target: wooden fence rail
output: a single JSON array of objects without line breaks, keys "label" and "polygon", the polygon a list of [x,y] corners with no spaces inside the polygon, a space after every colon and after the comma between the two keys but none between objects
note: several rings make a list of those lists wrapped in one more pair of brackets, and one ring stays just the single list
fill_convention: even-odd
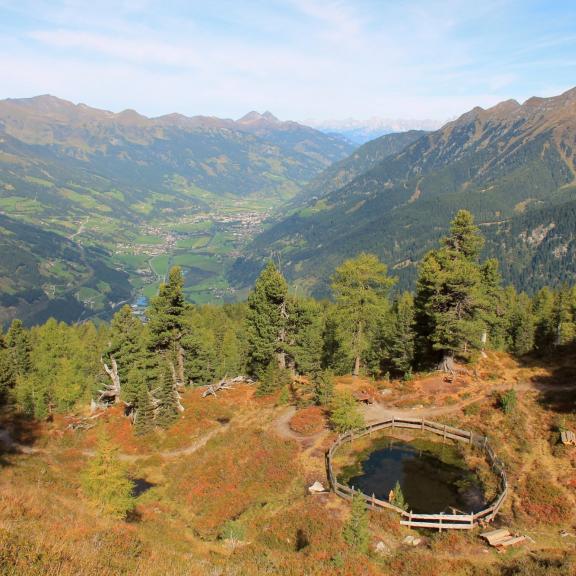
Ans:
[{"label": "wooden fence rail", "polygon": [[[355,495],[362,497],[371,509],[386,509],[396,511],[401,517],[400,523],[409,527],[430,528],[441,530],[446,529],[464,529],[469,530],[480,524],[491,522],[499,511],[508,493],[508,487],[507,478],[503,464],[497,457],[489,443],[488,438],[470,431],[460,429],[423,419],[392,417],[390,419],[339,435],[326,454],[326,465],[328,480],[333,491],[340,497],[350,500]],[[499,479],[499,494],[488,507],[474,514],[416,514],[402,509],[389,502],[377,499],[374,494],[370,496],[352,487],[339,483],[333,471],[332,460],[335,452],[343,444],[387,428],[398,428],[425,431],[441,436],[445,439],[450,439],[469,444],[483,451],[493,471]]]}]

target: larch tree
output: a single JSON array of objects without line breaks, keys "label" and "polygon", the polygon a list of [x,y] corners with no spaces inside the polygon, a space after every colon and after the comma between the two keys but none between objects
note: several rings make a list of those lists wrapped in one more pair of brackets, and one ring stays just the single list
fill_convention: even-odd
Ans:
[{"label": "larch tree", "polygon": [[119,458],[119,449],[113,443],[110,437],[102,431],[99,437],[95,455],[88,464],[82,475],[82,485],[87,496],[105,513],[115,518],[124,519],[134,507],[134,499],[132,495],[133,485],[127,474],[126,468]]},{"label": "larch tree", "polygon": [[373,254],[362,253],[355,258],[347,260],[337,268],[332,280],[332,289],[336,302],[336,312],[341,333],[353,358],[353,376],[359,376],[363,357],[369,347],[370,341],[370,329],[378,318],[387,311],[389,307],[387,295],[395,280],[387,275],[387,267]]},{"label": "larch tree", "polygon": [[278,368],[285,369],[287,364],[286,358],[288,314],[288,287],[285,279],[272,262],[269,262],[259,276],[248,298],[248,313],[247,320],[249,355],[253,373],[259,374],[273,361],[277,363]]}]

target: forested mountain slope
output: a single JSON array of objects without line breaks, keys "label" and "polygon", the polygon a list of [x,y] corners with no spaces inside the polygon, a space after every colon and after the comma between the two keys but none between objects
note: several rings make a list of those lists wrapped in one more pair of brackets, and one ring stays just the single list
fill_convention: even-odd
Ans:
[{"label": "forested mountain slope", "polygon": [[[500,256],[507,279],[518,280],[521,288],[534,288],[543,284],[557,282],[559,276],[552,271],[566,264],[564,277],[574,279],[576,268],[570,258],[574,240],[574,223],[564,218],[563,226],[550,221],[551,214],[562,215],[562,210],[549,210],[576,198],[575,177],[576,133],[576,88],[554,98],[531,98],[522,105],[514,101],[507,101],[487,110],[476,108],[435,132],[423,136],[397,154],[385,159],[344,186],[318,199],[311,199],[307,205],[256,238],[246,256],[237,262],[232,273],[233,280],[239,283],[251,280],[263,261],[273,253],[280,260],[285,275],[318,294],[325,293],[328,272],[344,258],[363,250],[373,251],[392,267],[404,286],[414,279],[417,262],[438,237],[440,231],[460,207],[472,210],[481,225],[489,230],[486,250]],[[551,248],[546,265],[539,264],[547,247]],[[535,265],[540,272],[536,275],[530,273]],[[554,244],[563,246],[554,251]]]},{"label": "forested mountain slope", "polygon": [[[237,121],[208,117],[187,117],[176,113],[151,119],[129,110],[117,114],[48,96],[0,101],[0,212],[4,223],[0,225],[0,242],[4,248],[0,260],[0,323],[17,315],[29,322],[44,320],[43,306],[59,319],[76,320],[87,307],[93,312],[110,310],[112,305],[131,296],[127,275],[122,272],[126,261],[116,257],[120,249],[141,273],[155,276],[140,248],[130,251],[139,237],[154,243],[164,241],[152,236],[162,228],[164,238],[171,237],[166,225],[188,224],[199,213],[210,215],[225,206],[236,212],[250,211],[252,198],[261,212],[290,198],[323,169],[346,156],[353,148],[343,140],[293,122],[281,122],[271,114],[251,112]],[[157,249],[155,254],[167,254],[165,250]],[[69,304],[61,307],[62,297]]]},{"label": "forested mountain slope", "polygon": [[117,114],[72,103],[50,96],[0,102],[0,186],[3,206],[8,196],[41,205],[46,211],[55,206],[73,212],[117,212],[139,216],[167,208],[173,209],[195,202],[201,205],[207,194],[249,195],[258,193],[289,197],[328,165],[345,157],[352,149],[345,141],[292,122],[281,122],[270,114],[250,113],[237,122],[208,117],[189,117],[173,114],[151,119],[129,110]]}]

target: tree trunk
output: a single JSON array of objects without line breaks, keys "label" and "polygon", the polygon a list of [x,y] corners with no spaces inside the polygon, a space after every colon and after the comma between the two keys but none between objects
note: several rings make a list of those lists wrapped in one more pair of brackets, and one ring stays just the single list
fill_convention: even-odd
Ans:
[{"label": "tree trunk", "polygon": [[277,353],[277,358],[278,366],[281,370],[286,368],[286,353],[283,351]]},{"label": "tree trunk", "polygon": [[111,368],[103,361],[103,365],[106,372],[109,376],[112,382],[111,386],[108,387],[108,396],[114,396],[114,402],[118,403],[120,399],[121,388],[120,379],[118,372],[118,368],[117,363],[114,357],[111,357]]},{"label": "tree trunk", "polygon": [[455,367],[454,362],[454,357],[452,353],[445,353],[442,360],[438,366],[438,370],[442,371],[447,373],[454,374]]},{"label": "tree trunk", "polygon": [[356,356],[355,358],[355,362],[353,372],[353,376],[355,377],[359,376],[360,372],[360,360],[361,362],[360,356]]},{"label": "tree trunk", "polygon": [[184,351],[183,347],[179,345],[177,352],[177,386],[183,386],[185,382],[184,363]]}]

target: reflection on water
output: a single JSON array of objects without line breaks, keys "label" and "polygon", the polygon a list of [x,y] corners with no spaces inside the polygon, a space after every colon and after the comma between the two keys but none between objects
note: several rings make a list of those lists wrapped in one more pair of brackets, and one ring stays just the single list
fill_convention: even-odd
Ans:
[{"label": "reflection on water", "polygon": [[409,443],[386,436],[372,442],[369,448],[363,451],[354,465],[345,468],[340,475],[340,481],[356,488],[369,495],[374,494],[378,499],[387,500],[390,492],[399,481],[409,509],[416,513],[453,513],[453,509],[465,513],[476,512],[483,509],[485,502],[482,485],[478,477],[468,469],[457,447],[420,439]]}]

